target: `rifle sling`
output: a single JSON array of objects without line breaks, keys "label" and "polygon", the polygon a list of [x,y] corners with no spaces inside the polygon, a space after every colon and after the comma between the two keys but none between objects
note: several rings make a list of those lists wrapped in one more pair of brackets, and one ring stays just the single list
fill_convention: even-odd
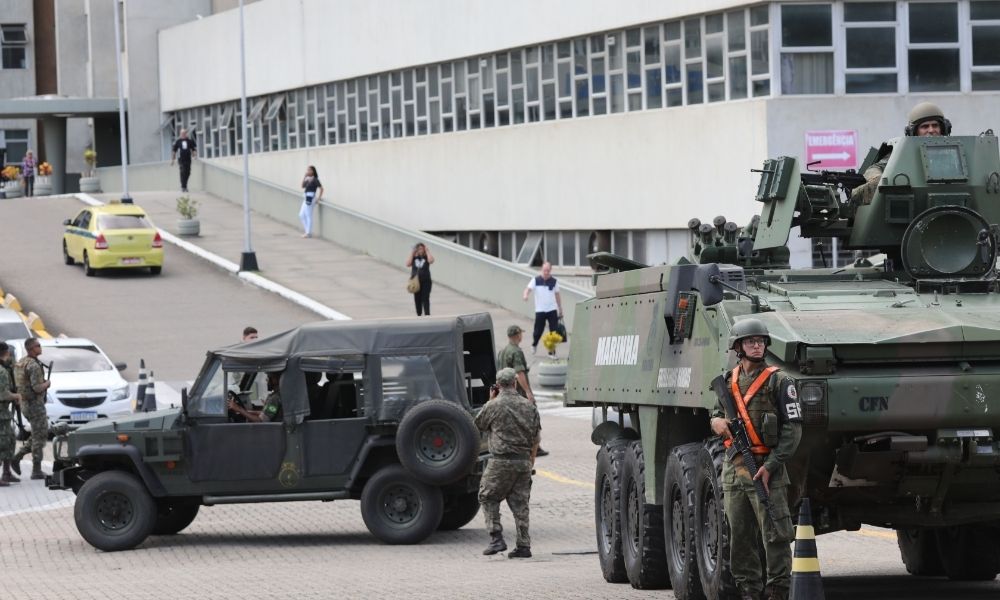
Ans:
[{"label": "rifle sling", "polygon": [[770,453],[770,449],[762,441],[755,429],[746,408],[752,398],[766,383],[771,376],[780,369],[775,366],[766,367],[751,384],[745,395],[740,393],[738,380],[741,367],[738,363],[733,369],[730,382],[733,399],[740,418],[743,422],[751,443],[753,454],[764,455]]}]

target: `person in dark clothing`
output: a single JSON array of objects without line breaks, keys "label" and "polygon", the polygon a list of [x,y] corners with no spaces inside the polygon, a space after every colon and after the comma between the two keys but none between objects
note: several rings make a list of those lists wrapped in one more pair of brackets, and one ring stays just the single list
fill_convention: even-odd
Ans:
[{"label": "person in dark clothing", "polygon": [[413,294],[417,316],[430,316],[430,297],[432,282],[429,266],[434,262],[434,258],[424,243],[417,243],[406,261],[405,266],[411,267],[411,278],[416,277],[419,283],[419,290]]},{"label": "person in dark clothing", "polygon": [[197,157],[197,145],[195,141],[189,138],[187,130],[182,128],[180,131],[180,137],[173,143],[171,158],[171,166],[176,161],[179,165],[181,189],[182,192],[188,192],[187,186],[191,170],[192,159]]},{"label": "person in dark clothing", "polygon": [[303,226],[304,232],[302,237],[307,238],[311,237],[313,206],[321,201],[324,190],[315,167],[311,165],[308,166],[301,185],[303,192],[303,202],[300,209],[299,216],[301,222]]}]

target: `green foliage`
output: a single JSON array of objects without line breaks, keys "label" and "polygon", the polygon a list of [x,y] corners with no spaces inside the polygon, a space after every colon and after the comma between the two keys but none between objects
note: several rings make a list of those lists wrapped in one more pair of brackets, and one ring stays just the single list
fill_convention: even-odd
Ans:
[{"label": "green foliage", "polygon": [[197,216],[198,212],[197,206],[199,202],[195,199],[193,199],[189,196],[182,196],[177,198],[176,207],[179,214],[186,219],[193,219]]}]

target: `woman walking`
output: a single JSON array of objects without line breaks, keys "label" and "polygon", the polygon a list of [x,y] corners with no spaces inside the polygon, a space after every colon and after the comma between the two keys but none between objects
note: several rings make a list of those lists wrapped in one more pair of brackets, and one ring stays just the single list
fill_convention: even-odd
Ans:
[{"label": "woman walking", "polygon": [[307,238],[311,237],[313,206],[321,200],[324,191],[315,167],[311,165],[308,166],[304,177],[301,186],[304,191],[303,203],[300,209],[299,217],[304,229],[304,233],[302,237]]},{"label": "woman walking", "polygon": [[432,283],[429,265],[434,262],[434,258],[424,243],[416,243],[404,265],[411,268],[411,278],[416,277],[419,283],[419,290],[413,294],[417,316],[430,316],[430,295]]},{"label": "woman walking", "polygon": [[30,197],[33,195],[36,163],[32,150],[27,150],[22,162],[21,168],[21,172],[24,183],[24,197]]}]

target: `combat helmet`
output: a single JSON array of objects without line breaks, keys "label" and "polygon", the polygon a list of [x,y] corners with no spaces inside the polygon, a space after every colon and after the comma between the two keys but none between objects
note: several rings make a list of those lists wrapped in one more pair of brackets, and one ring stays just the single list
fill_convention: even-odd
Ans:
[{"label": "combat helmet", "polygon": [[951,122],[945,118],[942,109],[934,103],[926,102],[922,102],[914,106],[911,110],[908,116],[908,123],[905,129],[905,136],[915,136],[918,126],[927,121],[934,120],[938,121],[940,125],[942,135],[947,136],[951,134]]},{"label": "combat helmet", "polygon": [[766,339],[765,348],[771,344],[771,339],[766,325],[758,319],[748,318],[735,323],[731,332],[729,347],[735,351],[741,359],[743,354],[740,343],[743,339],[758,336],[762,336]]}]

